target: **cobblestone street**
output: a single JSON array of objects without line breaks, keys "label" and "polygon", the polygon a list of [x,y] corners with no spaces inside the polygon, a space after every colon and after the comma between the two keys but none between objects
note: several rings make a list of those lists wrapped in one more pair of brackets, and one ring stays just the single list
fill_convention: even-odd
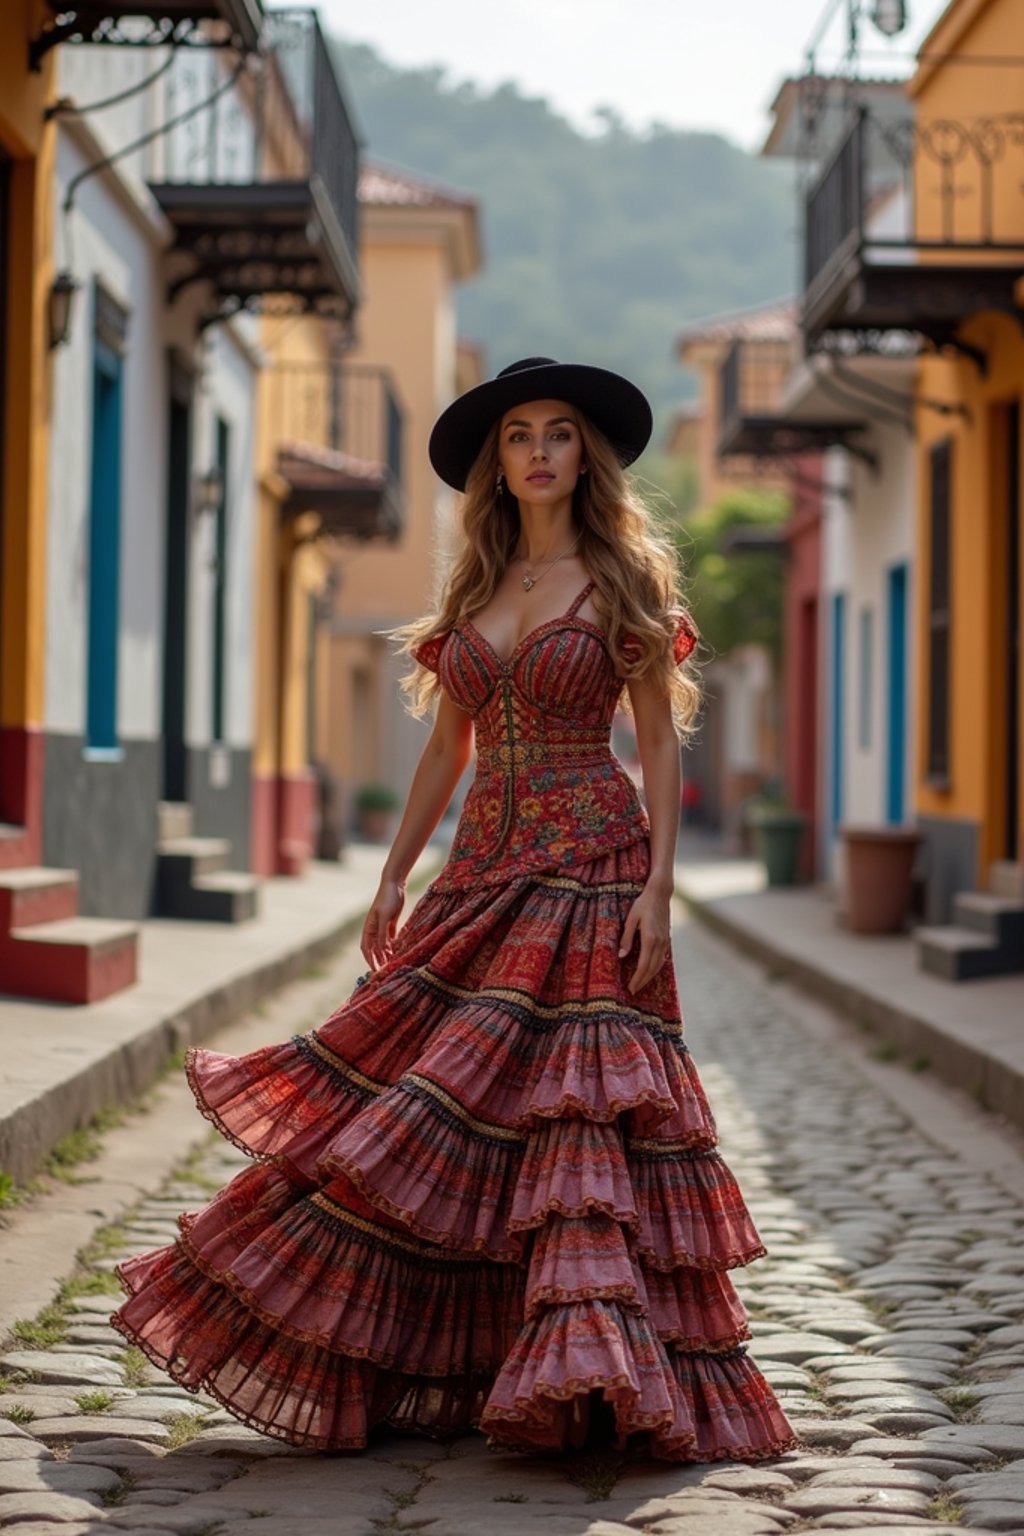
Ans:
[{"label": "cobblestone street", "polygon": [[944,1147],[918,1130],[851,1053],[826,1049],[766,980],[693,925],[685,924],[677,948],[689,1042],[718,1115],[723,1153],[738,1175],[771,1254],[739,1279],[754,1329],[753,1349],[805,1441],[802,1449],[761,1465],[677,1466],[598,1456],[534,1460],[490,1453],[478,1436],[446,1446],[387,1435],[356,1457],[299,1454],[239,1426],[213,1403],[189,1396],[160,1378],[108,1328],[110,1268],[119,1257],[170,1239],[177,1210],[201,1203],[241,1165],[241,1155],[213,1137],[122,1229],[100,1234],[57,1306],[8,1344],[0,1362],[0,1525],[38,1536],[106,1531],[191,1536],[373,1536],[421,1530],[433,1536],[507,1536],[536,1529],[548,1536],[698,1536],[765,1536],[802,1531],[1024,1532],[1024,1208],[987,1172]]}]

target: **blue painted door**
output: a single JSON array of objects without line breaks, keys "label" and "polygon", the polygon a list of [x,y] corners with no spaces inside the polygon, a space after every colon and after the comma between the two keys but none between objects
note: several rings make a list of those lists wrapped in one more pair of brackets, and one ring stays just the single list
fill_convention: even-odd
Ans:
[{"label": "blue painted door", "polygon": [[907,742],[907,659],[906,652],[908,571],[905,563],[889,568],[887,603],[888,611],[886,813],[887,821],[896,825],[904,820]]},{"label": "blue painted door", "polygon": [[122,358],[97,338],[94,359],[91,480],[89,514],[89,541],[86,744],[89,749],[112,750],[118,746],[116,713],[118,670],[120,542],[121,518]]},{"label": "blue painted door", "polygon": [[835,593],[832,600],[831,731],[830,795],[829,799],[830,817],[833,833],[837,830],[843,815],[844,783],[845,719],[845,616],[846,602],[844,593]]}]

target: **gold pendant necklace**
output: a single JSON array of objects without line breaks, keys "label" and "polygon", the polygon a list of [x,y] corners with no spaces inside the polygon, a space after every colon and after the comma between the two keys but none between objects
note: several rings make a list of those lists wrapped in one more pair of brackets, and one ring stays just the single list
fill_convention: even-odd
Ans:
[{"label": "gold pendant necklace", "polygon": [[550,561],[546,563],[538,575],[534,576],[527,570],[520,580],[525,591],[530,591],[550,568],[573,552],[580,541],[582,534],[582,529],[574,541],[567,549]]}]

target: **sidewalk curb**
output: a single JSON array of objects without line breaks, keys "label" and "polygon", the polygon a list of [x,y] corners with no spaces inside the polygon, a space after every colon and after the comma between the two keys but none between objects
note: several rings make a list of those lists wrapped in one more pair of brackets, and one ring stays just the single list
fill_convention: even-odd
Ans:
[{"label": "sidewalk curb", "polygon": [[945,1083],[967,1095],[980,1107],[1003,1116],[1014,1125],[1024,1130],[1024,1072],[1014,1063],[950,1033],[923,1014],[905,1008],[864,982],[859,985],[814,963],[808,955],[767,939],[762,932],[728,909],[728,900],[708,900],[689,892],[677,878],[676,894],[692,915],[714,933],[815,998],[821,1000],[882,1042],[891,1044],[908,1060],[921,1059]]},{"label": "sidewalk curb", "polygon": [[[252,965],[143,1023],[138,1032],[114,1044],[109,1051],[43,1088],[0,1119],[0,1167],[19,1184],[36,1174],[58,1142],[107,1108],[134,1102],[151,1088],[177,1053],[202,1041],[240,1019],[268,997],[341,948],[359,932],[366,912],[362,898],[358,905],[303,942],[286,947],[261,964]],[[430,881],[443,860],[427,859],[410,882],[410,894],[417,894]]]}]

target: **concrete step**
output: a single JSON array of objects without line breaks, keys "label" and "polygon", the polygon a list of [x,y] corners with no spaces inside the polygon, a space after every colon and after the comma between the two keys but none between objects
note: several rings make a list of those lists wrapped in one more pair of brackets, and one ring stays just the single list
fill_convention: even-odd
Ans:
[{"label": "concrete step", "polygon": [[258,908],[258,881],[246,872],[229,871],[224,867],[232,849],[228,839],[191,837],[172,840],[159,844],[157,877],[158,909],[162,915],[187,920],[236,923],[248,920],[256,915]]},{"label": "concrete step", "polygon": [[1011,899],[1024,905],[1024,863],[1007,860],[993,861],[989,867],[989,891],[993,895]]},{"label": "concrete step", "polygon": [[157,851],[159,860],[189,862],[192,875],[207,874],[223,869],[231,851],[231,841],[224,838],[190,836],[159,841]]},{"label": "concrete step", "polygon": [[193,807],[187,802],[160,801],[158,805],[158,843],[191,837],[193,832]]},{"label": "concrete step", "polygon": [[135,924],[102,918],[72,917],[15,929],[0,937],[0,989],[16,995],[78,1004],[96,1002],[134,984],[138,971],[138,929]]},{"label": "concrete step", "polygon": [[191,915],[210,921],[240,922],[250,920],[259,914],[259,880],[248,872],[224,871],[198,877],[193,884],[190,900]]},{"label": "concrete step", "polygon": [[952,925],[915,928],[914,934],[921,966],[924,970],[951,981],[964,981],[992,975],[1009,974],[1024,967],[1024,962],[1014,961],[1014,957],[992,939],[974,929]]},{"label": "concrete step", "polygon": [[954,897],[953,912],[955,924],[985,934],[1001,946],[1019,953],[1024,967],[1024,903],[1011,898],[994,895],[988,892],[961,892]]},{"label": "concrete step", "polygon": [[11,930],[73,917],[78,912],[78,875],[76,870],[36,866],[0,870],[0,936]]}]

